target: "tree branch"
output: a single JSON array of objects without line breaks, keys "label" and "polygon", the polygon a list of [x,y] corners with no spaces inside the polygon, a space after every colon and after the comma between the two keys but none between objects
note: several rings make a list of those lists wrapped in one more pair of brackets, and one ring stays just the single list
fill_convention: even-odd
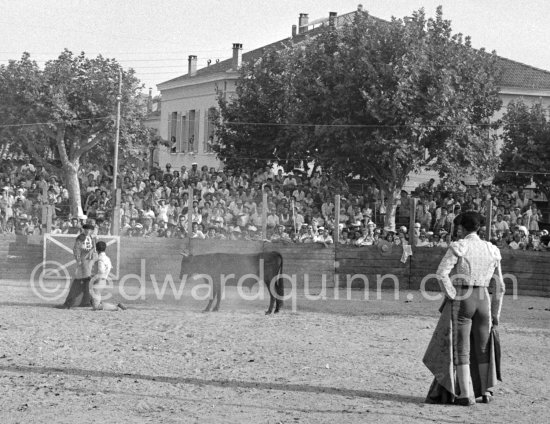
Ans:
[{"label": "tree branch", "polygon": [[100,136],[95,138],[95,139],[87,143],[79,148],[74,152],[73,157],[74,159],[78,159],[87,152],[91,150],[96,146],[98,145],[101,140]]},{"label": "tree branch", "polygon": [[[95,138],[91,141],[90,141],[83,145],[79,145],[81,146],[73,152],[72,157],[74,159],[79,159],[83,155],[92,149],[96,146],[101,142],[102,138],[98,136],[107,126],[109,124],[105,123],[105,124],[100,126],[95,132],[94,130]],[[90,137],[86,138],[89,139]]]},{"label": "tree branch", "polygon": [[33,158],[35,160],[42,166],[51,172],[58,172],[60,169],[54,166],[45,159],[44,156],[39,153],[36,149],[34,143],[25,143],[29,152]]}]

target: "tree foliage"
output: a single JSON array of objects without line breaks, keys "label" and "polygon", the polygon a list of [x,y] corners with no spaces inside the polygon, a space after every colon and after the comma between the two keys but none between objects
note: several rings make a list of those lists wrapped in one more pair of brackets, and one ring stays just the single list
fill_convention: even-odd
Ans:
[{"label": "tree foliage", "polygon": [[502,117],[503,127],[503,132],[501,136],[503,141],[501,156],[501,170],[508,172],[502,174],[510,182],[523,186],[533,181],[542,192],[550,199],[550,172],[544,175],[550,168],[550,123],[548,119],[549,110],[539,103],[528,106],[521,100],[508,103],[506,114]]},{"label": "tree foliage", "polygon": [[395,211],[394,202],[410,173],[428,166],[446,176],[470,172],[482,179],[496,170],[498,163],[494,138],[489,135],[489,119],[501,104],[498,94],[498,71],[495,54],[472,48],[469,38],[459,34],[453,35],[450,22],[443,18],[442,10],[438,7],[435,18],[427,19],[423,10],[415,12],[412,16],[387,22],[371,17],[365,12],[356,12],[353,22],[337,27],[326,25],[305,39],[285,47],[281,52],[267,51],[259,60],[244,67],[237,85],[236,97],[228,101],[220,99],[221,119],[218,134],[221,141],[219,156],[232,166],[234,156],[259,157],[291,165],[295,159],[312,159],[324,169],[337,175],[357,175],[365,179],[373,178],[388,196],[388,209]]},{"label": "tree foliage", "polygon": [[[49,170],[65,177],[71,199],[72,213],[77,213],[80,200],[78,185],[75,180],[81,161],[108,163],[112,158],[119,75],[120,66],[116,60],[102,57],[87,58],[84,53],[76,55],[65,49],[57,59],[46,62],[41,69],[28,53],[24,53],[21,58],[0,66],[0,142],[8,144],[10,149],[28,154],[39,164]],[[121,145],[130,148],[141,145],[149,137],[148,130],[141,125],[145,110],[138,95],[139,83],[132,70],[123,72],[122,95]]]}]

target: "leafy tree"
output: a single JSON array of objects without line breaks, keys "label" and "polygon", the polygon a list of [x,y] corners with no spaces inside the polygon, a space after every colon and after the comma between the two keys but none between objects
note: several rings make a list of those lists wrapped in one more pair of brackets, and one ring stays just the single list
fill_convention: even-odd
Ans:
[{"label": "leafy tree", "polygon": [[295,72],[291,69],[292,60],[290,45],[278,50],[270,49],[255,63],[244,63],[236,89],[236,98],[227,98],[225,92],[220,92],[218,99],[220,110],[218,117],[217,137],[224,142],[215,145],[214,149],[229,168],[252,167],[263,167],[268,162],[275,160],[289,170],[300,164],[303,158],[302,152],[285,149],[282,140],[292,137],[295,128],[287,125],[295,111],[290,97],[294,95],[292,81]]},{"label": "leafy tree", "polygon": [[536,103],[530,107],[520,100],[508,103],[506,114],[502,117],[503,127],[503,132],[501,136],[503,141],[503,146],[501,154],[501,170],[514,172],[507,172],[501,175],[507,178],[508,182],[523,186],[530,183],[532,179],[539,189],[550,200],[550,123],[548,119],[548,109],[544,108],[542,104]]},{"label": "leafy tree", "polygon": [[[237,97],[228,102],[220,102],[221,119],[219,135],[222,145],[218,154],[230,165],[233,155],[245,152],[251,156],[270,158],[274,161],[291,158],[312,159],[333,175],[356,175],[364,179],[373,178],[387,196],[386,225],[394,226],[396,202],[409,174],[428,166],[446,176],[456,176],[470,171],[482,179],[496,170],[498,163],[494,137],[489,136],[489,119],[502,104],[498,96],[498,71],[496,55],[472,48],[468,37],[452,34],[450,21],[443,19],[442,10],[438,7],[435,18],[427,19],[423,10],[414,12],[412,16],[387,22],[370,17],[366,12],[356,12],[353,22],[339,27],[328,25],[304,40],[285,48],[280,56],[269,50],[256,62],[243,67],[237,86]],[[234,124],[236,122],[269,123],[274,125]]]},{"label": "leafy tree", "polygon": [[[6,65],[0,65],[0,142],[8,145],[11,150],[24,152],[49,171],[63,176],[69,192],[71,214],[76,215],[81,212],[81,200],[78,172],[81,163],[89,161],[103,164],[110,163],[114,151],[115,119],[120,65],[115,60],[102,57],[86,58],[84,52],[77,56],[65,49],[56,60],[47,61],[42,70],[25,52],[20,60],[12,60]],[[148,139],[150,133],[140,123],[146,111],[138,95],[139,83],[132,70],[122,72],[122,96],[121,145],[127,148],[138,147]]]}]

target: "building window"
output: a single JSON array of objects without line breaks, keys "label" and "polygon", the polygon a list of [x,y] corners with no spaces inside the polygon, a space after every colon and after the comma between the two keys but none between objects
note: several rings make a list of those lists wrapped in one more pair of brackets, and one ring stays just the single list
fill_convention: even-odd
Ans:
[{"label": "building window", "polygon": [[217,140],[215,133],[216,108],[210,107],[207,112],[205,129],[204,150],[205,153],[211,153],[214,151],[212,147],[216,144]]},{"label": "building window", "polygon": [[190,152],[194,152],[195,136],[195,114],[196,116],[195,110],[190,110],[188,113],[188,120],[187,143],[187,151]]},{"label": "building window", "polygon": [[183,152],[184,154],[187,150],[187,148],[186,137],[185,137],[187,125],[186,117],[187,116],[182,114],[178,124],[179,124],[178,130],[178,134],[180,134],[179,141],[178,146],[179,144],[178,152]]},{"label": "building window", "polygon": [[169,147],[171,153],[177,153],[178,149],[178,133],[177,129],[178,125],[178,112],[173,112],[169,115],[168,128],[168,132],[170,143]]},{"label": "building window", "polygon": [[198,144],[199,136],[198,138],[199,127],[200,111],[196,110],[190,110],[187,114],[187,128],[185,132],[186,138],[186,143],[187,152],[198,153]]}]

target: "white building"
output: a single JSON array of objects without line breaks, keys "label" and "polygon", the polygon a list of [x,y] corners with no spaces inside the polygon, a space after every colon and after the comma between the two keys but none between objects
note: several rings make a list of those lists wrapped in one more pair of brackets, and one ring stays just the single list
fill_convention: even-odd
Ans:
[{"label": "white building", "polygon": [[[174,170],[184,165],[189,166],[195,161],[200,166],[218,167],[220,162],[211,151],[209,140],[214,141],[214,127],[209,117],[210,111],[218,106],[217,97],[219,93],[230,97],[235,91],[235,85],[242,61],[248,62],[253,61],[260,57],[266,48],[281,46],[291,39],[294,43],[319,26],[333,20],[337,26],[353,18],[354,12],[339,16],[331,12],[328,17],[309,22],[307,14],[300,14],[298,25],[292,25],[292,36],[249,52],[242,54],[242,44],[237,43],[233,44],[232,58],[197,69],[197,56],[191,55],[188,59],[188,73],[157,85],[162,97],[160,124],[160,136],[166,140],[175,139],[174,147],[162,148],[159,153],[159,164],[163,169],[166,163],[171,163]],[[510,101],[521,98],[527,103],[540,102],[550,106],[550,72],[504,58],[500,58],[502,76],[500,81],[503,104],[502,109],[495,114],[495,120],[503,116]],[[429,172],[412,176],[411,183],[416,184],[435,176]]]}]

